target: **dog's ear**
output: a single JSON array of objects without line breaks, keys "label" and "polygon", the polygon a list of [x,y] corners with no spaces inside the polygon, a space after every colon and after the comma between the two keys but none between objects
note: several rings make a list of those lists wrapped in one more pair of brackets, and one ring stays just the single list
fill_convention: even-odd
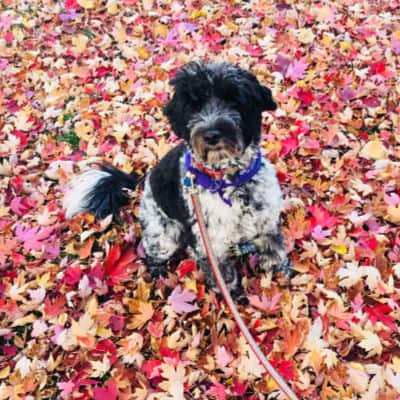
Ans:
[{"label": "dog's ear", "polygon": [[180,68],[175,75],[169,82],[174,89],[174,93],[171,99],[165,106],[163,110],[164,114],[168,119],[172,128],[176,135],[186,140],[189,140],[189,131],[187,127],[187,120],[189,116],[187,104],[188,104],[187,97],[194,98],[195,94],[193,88],[201,85],[205,78],[204,67],[204,63],[200,61],[191,61]]},{"label": "dog's ear", "polygon": [[261,84],[255,76],[251,73],[247,71],[241,70],[241,75],[245,77],[252,96],[255,101],[256,105],[263,111],[268,110],[273,111],[277,109],[277,105],[273,99],[271,90],[267,87]]},{"label": "dog's ear", "polygon": [[273,111],[277,109],[277,105],[273,99],[271,90],[265,86],[262,85],[258,83],[258,89],[260,101],[260,104],[262,108],[262,110],[268,110]]},{"label": "dog's ear", "polygon": [[183,138],[187,140],[188,138],[188,132],[184,118],[184,105],[182,100],[177,93],[174,93],[171,99],[165,106],[163,110],[164,115],[168,118],[170,124],[175,134],[179,137]]}]

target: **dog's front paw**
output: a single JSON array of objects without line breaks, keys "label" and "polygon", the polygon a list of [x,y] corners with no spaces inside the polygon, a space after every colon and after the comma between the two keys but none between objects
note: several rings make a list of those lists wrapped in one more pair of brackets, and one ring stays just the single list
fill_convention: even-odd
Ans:
[{"label": "dog's front paw", "polygon": [[290,280],[294,275],[294,270],[292,269],[292,265],[291,261],[287,258],[286,258],[279,264],[273,267],[273,273],[277,275],[279,274],[284,278],[288,280]]},{"label": "dog's front paw", "polygon": [[245,292],[242,286],[240,285],[230,291],[230,293],[234,302],[235,303],[241,305],[248,305],[249,303],[248,297],[247,297]]},{"label": "dog's front paw", "polygon": [[280,274],[287,279],[291,279],[292,269],[292,265],[289,259],[285,255],[281,255],[275,254],[264,255],[260,257],[259,265],[262,270],[266,272],[271,272],[271,271],[275,274]]},{"label": "dog's front paw", "polygon": [[166,277],[168,276],[168,272],[166,263],[159,262],[154,259],[150,257],[146,256],[145,262],[147,270],[151,277],[153,281],[157,280],[161,277]]}]

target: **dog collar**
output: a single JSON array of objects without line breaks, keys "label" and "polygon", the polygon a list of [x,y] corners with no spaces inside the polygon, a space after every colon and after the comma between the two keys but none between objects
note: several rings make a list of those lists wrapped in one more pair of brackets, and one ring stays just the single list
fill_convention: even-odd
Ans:
[{"label": "dog collar", "polygon": [[229,180],[225,179],[222,177],[218,177],[214,174],[212,175],[207,173],[210,168],[202,168],[202,170],[196,168],[197,165],[192,162],[192,157],[189,149],[185,155],[185,159],[186,175],[184,179],[184,187],[190,187],[194,184],[197,184],[208,190],[212,193],[218,193],[223,201],[230,206],[232,206],[230,199],[225,197],[225,189],[229,187],[237,187],[246,183],[256,175],[260,169],[262,164],[262,157],[260,149],[257,153],[256,157],[252,159],[248,168],[244,171],[238,174]]}]

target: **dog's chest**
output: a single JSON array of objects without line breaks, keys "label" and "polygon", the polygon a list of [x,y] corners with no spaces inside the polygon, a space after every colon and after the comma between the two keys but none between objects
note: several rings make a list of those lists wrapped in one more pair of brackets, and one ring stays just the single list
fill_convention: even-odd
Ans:
[{"label": "dog's chest", "polygon": [[[238,199],[234,199],[231,207],[222,201],[218,194],[213,194],[207,191],[203,191],[199,197],[203,216],[212,245],[217,255],[222,256],[233,245],[254,238],[260,229],[260,217],[264,219],[260,213],[250,207],[246,206],[242,200]],[[258,219],[256,214],[260,214]]]},{"label": "dog's chest", "polygon": [[[229,188],[225,194],[232,202],[232,207],[225,203],[217,193],[211,193],[207,190],[199,188],[199,199],[203,216],[214,252],[218,258],[226,258],[238,244],[254,240],[275,228],[279,219],[281,200],[279,186],[274,175],[264,167],[263,171],[251,182],[239,188]],[[192,227],[196,238],[195,252],[200,255],[204,252],[197,223]]]}]

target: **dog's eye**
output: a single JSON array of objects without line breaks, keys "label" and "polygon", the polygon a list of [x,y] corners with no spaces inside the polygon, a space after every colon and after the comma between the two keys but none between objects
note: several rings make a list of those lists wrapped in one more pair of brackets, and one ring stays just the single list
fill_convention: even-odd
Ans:
[{"label": "dog's eye", "polygon": [[192,108],[196,111],[200,111],[202,107],[202,104],[199,102],[193,102],[192,104]]},{"label": "dog's eye", "polygon": [[186,104],[194,111],[200,111],[202,107],[202,103],[198,100],[197,100],[189,99]]}]

